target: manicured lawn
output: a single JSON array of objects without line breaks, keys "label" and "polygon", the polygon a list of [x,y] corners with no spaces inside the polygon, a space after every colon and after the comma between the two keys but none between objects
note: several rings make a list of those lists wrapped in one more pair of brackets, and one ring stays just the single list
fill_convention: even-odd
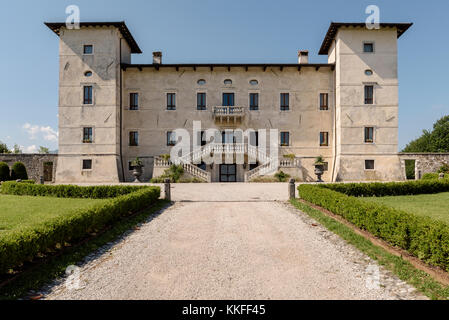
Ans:
[{"label": "manicured lawn", "polygon": [[432,194],[426,194],[406,196],[371,197],[367,198],[360,198],[368,201],[372,201],[399,209],[422,216],[429,216],[449,224],[449,192],[444,193]]},{"label": "manicured lawn", "polygon": [[107,199],[89,199],[67,198],[44,197],[26,196],[4,195],[0,195],[0,235],[5,232],[23,227],[27,227],[41,223],[56,216],[68,214],[74,210],[86,207],[107,201]]}]

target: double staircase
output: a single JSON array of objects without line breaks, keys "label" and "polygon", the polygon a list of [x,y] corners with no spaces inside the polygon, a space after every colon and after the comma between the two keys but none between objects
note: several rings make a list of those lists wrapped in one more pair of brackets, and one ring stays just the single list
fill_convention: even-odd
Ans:
[{"label": "double staircase", "polygon": [[[245,173],[244,177],[244,181],[247,182],[258,176],[271,174],[277,171],[279,167],[285,165],[285,160],[281,160],[275,159],[262,150],[254,146],[242,143],[209,143],[187,154],[175,161],[175,164],[182,165],[185,171],[191,175],[206,182],[211,182],[211,173],[201,169],[192,163],[200,163],[203,158],[212,154],[247,154],[249,158],[254,161],[258,161],[261,165]],[[159,157],[155,158],[155,166],[164,167],[164,166],[169,167],[173,162],[169,160],[165,160]]]}]

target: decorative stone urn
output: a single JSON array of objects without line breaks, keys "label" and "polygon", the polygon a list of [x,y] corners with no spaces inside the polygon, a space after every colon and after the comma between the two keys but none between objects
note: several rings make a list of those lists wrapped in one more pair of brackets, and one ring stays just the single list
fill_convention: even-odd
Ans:
[{"label": "decorative stone urn", "polygon": [[141,182],[140,178],[143,172],[143,166],[144,168],[142,161],[138,158],[136,158],[131,164],[133,167],[133,171],[132,173],[135,178],[134,183],[139,183]]},{"label": "decorative stone urn", "polygon": [[320,182],[318,183],[324,182],[321,177],[324,172],[324,166],[325,164],[322,156],[318,156],[320,157],[317,157],[315,162],[314,164],[315,168],[314,173],[315,173],[317,177],[317,181],[315,182]]}]

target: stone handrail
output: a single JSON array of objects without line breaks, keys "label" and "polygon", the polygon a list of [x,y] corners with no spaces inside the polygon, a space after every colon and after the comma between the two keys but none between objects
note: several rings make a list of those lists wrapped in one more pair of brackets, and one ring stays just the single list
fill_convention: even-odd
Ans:
[{"label": "stone handrail", "polygon": [[217,106],[213,108],[213,111],[215,115],[241,115],[244,113],[244,109],[243,107],[227,106]]},{"label": "stone handrail", "polygon": [[157,167],[169,167],[173,164],[170,160],[166,160],[160,157],[155,157],[154,162],[154,166]]},{"label": "stone handrail", "polygon": [[182,165],[185,172],[186,172],[192,175],[193,176],[203,180],[207,182],[211,182],[211,174],[208,172],[199,168],[195,165],[188,163],[183,163]]},{"label": "stone handrail", "polygon": [[279,160],[279,167],[282,168],[289,168],[300,167],[300,159],[298,158],[291,159],[289,158],[283,158]]}]

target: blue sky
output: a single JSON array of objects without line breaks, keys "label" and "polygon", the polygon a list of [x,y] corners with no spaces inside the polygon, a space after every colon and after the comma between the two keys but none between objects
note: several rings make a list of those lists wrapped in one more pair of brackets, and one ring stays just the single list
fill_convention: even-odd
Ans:
[{"label": "blue sky", "polygon": [[144,53],[133,57],[133,63],[152,63],[151,51],[162,50],[164,63],[213,62],[297,62],[297,49],[310,50],[310,62],[325,62],[326,58],[317,54],[323,38],[331,21],[366,21],[365,8],[372,3],[380,7],[381,22],[412,22],[416,24],[399,40],[399,80],[400,84],[399,147],[420,135],[422,130],[431,128],[434,121],[449,113],[449,101],[445,95],[448,91],[449,49],[446,32],[447,16],[449,12],[449,0],[409,1],[402,0],[388,1],[365,1],[357,0],[301,1],[229,0],[225,1],[205,0],[181,0],[75,1],[54,0],[26,1],[16,0],[3,6],[0,15],[2,47],[0,51],[0,64],[3,74],[0,78],[0,140],[11,146],[16,143],[23,147],[23,151],[33,151],[41,145],[56,149],[58,89],[58,37],[43,25],[43,21],[66,21],[65,7],[74,3],[80,7],[82,21],[125,21]]}]

